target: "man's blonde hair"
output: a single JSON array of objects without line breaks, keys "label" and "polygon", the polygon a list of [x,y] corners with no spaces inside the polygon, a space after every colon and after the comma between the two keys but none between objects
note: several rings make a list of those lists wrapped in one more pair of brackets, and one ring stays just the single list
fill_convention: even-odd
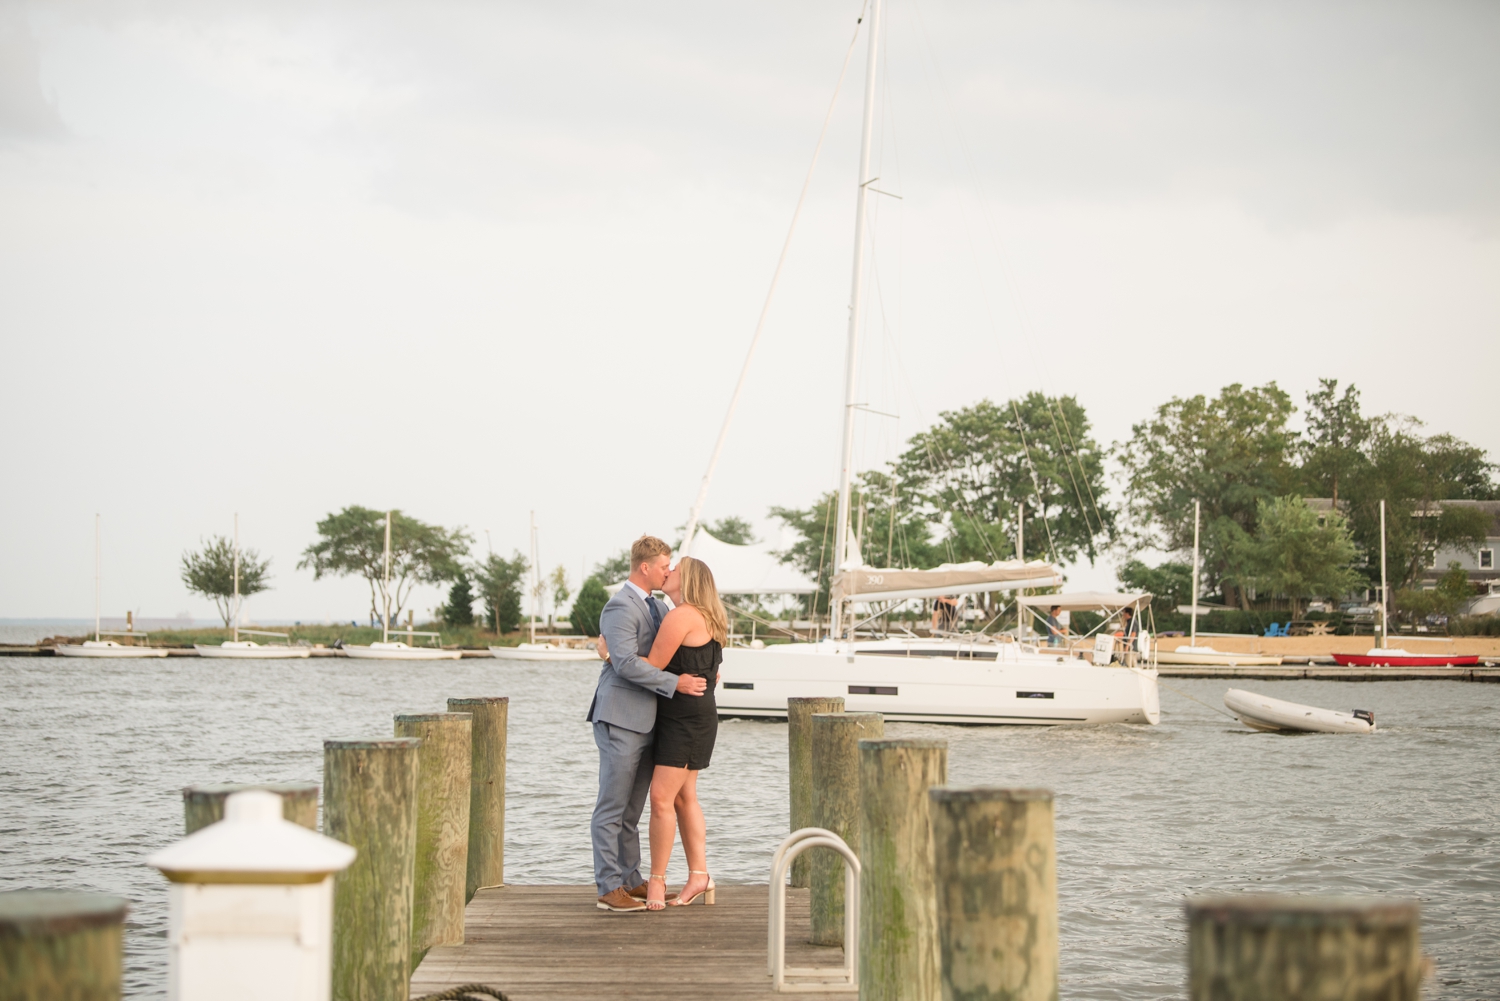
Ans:
[{"label": "man's blonde hair", "polygon": [[692,557],[684,556],[679,560],[677,568],[682,584],[681,591],[684,603],[693,606],[701,613],[712,636],[722,646],[727,644],[727,614],[718,593],[713,575],[705,563]]},{"label": "man's blonde hair", "polygon": [[648,535],[643,535],[633,542],[630,550],[631,568],[632,573],[640,567],[642,563],[648,562],[659,556],[671,554],[671,547],[662,540],[656,537]]}]

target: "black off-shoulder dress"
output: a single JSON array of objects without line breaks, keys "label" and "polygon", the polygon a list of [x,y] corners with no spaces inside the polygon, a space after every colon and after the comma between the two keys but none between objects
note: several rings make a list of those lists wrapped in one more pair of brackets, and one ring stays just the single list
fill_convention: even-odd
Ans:
[{"label": "black off-shoulder dress", "polygon": [[658,696],[653,755],[655,765],[701,770],[708,767],[716,739],[718,719],[714,695],[718,668],[722,660],[722,648],[715,639],[701,646],[680,646],[664,670],[678,675],[689,674],[707,679],[707,689],[701,697],[677,692],[671,697]]}]

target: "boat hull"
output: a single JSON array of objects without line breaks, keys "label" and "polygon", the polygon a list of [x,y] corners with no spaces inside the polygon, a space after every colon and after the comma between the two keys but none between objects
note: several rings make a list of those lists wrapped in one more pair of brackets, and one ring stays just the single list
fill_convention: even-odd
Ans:
[{"label": "boat hull", "polygon": [[60,644],[54,649],[57,655],[72,657],[111,658],[159,658],[168,656],[167,650],[161,648],[139,647],[89,641],[83,644]]},{"label": "boat hull", "polygon": [[1477,666],[1479,659],[1477,655],[1470,656],[1420,655],[1399,655],[1393,656],[1374,654],[1353,655],[1336,653],[1332,655],[1336,664],[1343,666],[1376,667],[1444,667]]},{"label": "boat hull", "polygon": [[310,657],[311,647],[262,646],[258,644],[251,644],[242,646],[226,643],[222,645],[194,644],[195,651],[202,657],[224,659],[302,659]]},{"label": "boat hull", "polygon": [[494,658],[505,660],[548,661],[599,661],[598,654],[593,650],[584,650],[538,644],[522,644],[516,647],[488,647],[489,651]]},{"label": "boat hull", "polygon": [[1003,655],[987,661],[834,652],[825,644],[754,649],[726,648],[716,700],[720,717],[785,719],[789,697],[844,697],[846,711],[880,711],[888,720],[973,725],[1064,725],[1159,722],[1159,706],[1154,670],[1094,666],[1073,658],[1049,657],[1009,660]]},{"label": "boat hull", "polygon": [[461,651],[435,648],[426,648],[406,647],[402,645],[399,649],[374,646],[346,646],[341,649],[346,657],[357,659],[415,661],[456,660],[462,657]]},{"label": "boat hull", "polygon": [[1376,728],[1373,719],[1368,720],[1357,717],[1354,713],[1319,708],[1275,699],[1243,690],[1229,689],[1224,696],[1224,703],[1244,724],[1256,730],[1337,733],[1370,733]]},{"label": "boat hull", "polygon": [[1237,667],[1242,666],[1280,666],[1284,660],[1279,656],[1248,654],[1215,651],[1211,653],[1168,651],[1157,650],[1155,660],[1158,665],[1211,666]]}]

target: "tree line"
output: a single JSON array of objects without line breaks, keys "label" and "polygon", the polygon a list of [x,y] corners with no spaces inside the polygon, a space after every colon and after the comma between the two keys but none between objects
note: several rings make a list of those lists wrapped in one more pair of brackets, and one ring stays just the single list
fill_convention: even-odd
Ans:
[{"label": "tree line", "polygon": [[[1201,506],[1202,593],[1232,607],[1250,609],[1251,595],[1341,596],[1379,583],[1380,503],[1385,501],[1391,587],[1411,592],[1441,549],[1475,550],[1489,533],[1491,515],[1473,507],[1442,505],[1442,501],[1496,499],[1495,466],[1483,450],[1449,434],[1425,434],[1421,422],[1409,416],[1364,414],[1358,389],[1326,378],[1305,398],[1305,431],[1292,428],[1296,404],[1274,381],[1255,388],[1232,383],[1213,396],[1174,397],[1132,428],[1131,438],[1106,447],[1096,440],[1086,412],[1076,398],[1033,392],[1000,405],[988,400],[941,414],[933,426],[913,436],[895,462],[859,475],[853,496],[854,528],[866,564],[926,568],[942,563],[1015,558],[1018,533],[1028,556],[1066,563],[1154,547],[1175,557],[1158,567],[1127,559],[1120,573],[1122,584],[1188,601],[1195,499]],[[823,602],[832,572],[834,493],[830,490],[806,508],[772,507],[771,513],[798,537],[782,558],[820,582]],[[1328,498],[1326,509],[1316,511],[1305,498]],[[1119,472],[1112,484],[1105,463],[1112,459]]]}]

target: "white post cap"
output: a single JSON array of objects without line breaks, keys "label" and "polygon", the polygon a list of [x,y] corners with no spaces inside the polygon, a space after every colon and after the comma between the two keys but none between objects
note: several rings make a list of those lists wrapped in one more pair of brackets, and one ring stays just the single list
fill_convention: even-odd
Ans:
[{"label": "white post cap", "polygon": [[226,799],[224,820],[206,827],[145,860],[174,882],[194,883],[281,884],[315,883],[350,866],[358,852],[352,847],[282,819],[281,796],[265,790],[247,790],[232,794]]}]

